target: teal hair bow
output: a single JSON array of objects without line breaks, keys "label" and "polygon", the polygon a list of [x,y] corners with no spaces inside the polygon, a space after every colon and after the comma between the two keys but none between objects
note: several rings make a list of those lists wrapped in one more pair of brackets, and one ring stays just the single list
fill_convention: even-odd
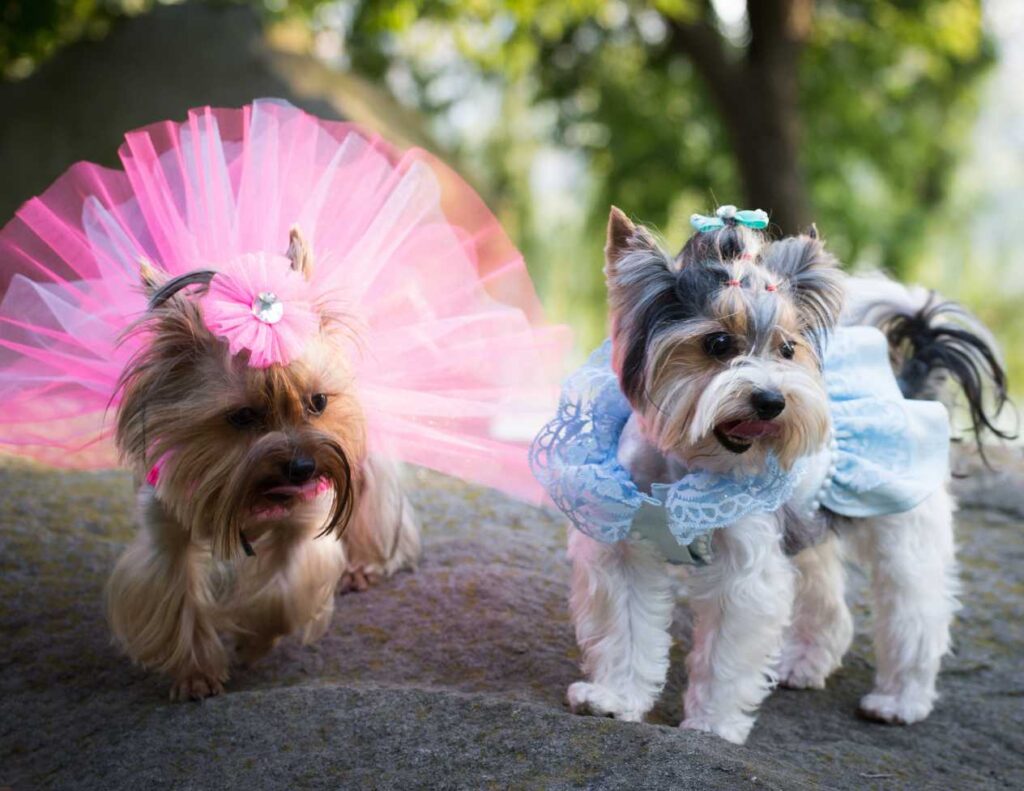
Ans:
[{"label": "teal hair bow", "polygon": [[691,225],[699,232],[706,232],[716,230],[724,227],[727,220],[733,220],[738,224],[757,230],[763,229],[767,227],[769,220],[767,213],[761,209],[749,210],[739,210],[733,205],[723,205],[717,209],[714,216],[707,216],[695,213],[690,218]]}]

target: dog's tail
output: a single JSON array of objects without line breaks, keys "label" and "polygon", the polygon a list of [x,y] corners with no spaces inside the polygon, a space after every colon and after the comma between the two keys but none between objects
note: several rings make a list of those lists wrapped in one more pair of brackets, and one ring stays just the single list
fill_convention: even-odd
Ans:
[{"label": "dog's tail", "polygon": [[879,328],[887,337],[894,369],[901,390],[906,398],[943,401],[953,411],[963,401],[971,421],[970,429],[980,450],[986,432],[1003,439],[1013,439],[1017,435],[998,425],[1000,415],[1009,403],[1006,375],[998,344],[989,329],[962,305],[945,299],[935,292],[916,286],[908,287],[881,276],[857,276],[848,279],[848,299],[842,322],[849,325],[871,325]]}]

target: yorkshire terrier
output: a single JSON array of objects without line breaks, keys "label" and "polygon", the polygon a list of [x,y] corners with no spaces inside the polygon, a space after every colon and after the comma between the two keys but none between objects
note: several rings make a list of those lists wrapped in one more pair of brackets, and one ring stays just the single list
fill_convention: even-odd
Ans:
[{"label": "yorkshire terrier", "polygon": [[[618,458],[641,490],[672,481],[694,467],[719,473],[758,472],[771,453],[785,469],[802,459],[808,467],[790,501],[808,502],[827,474],[830,413],[822,373],[821,341],[840,320],[848,291],[860,295],[857,314],[844,320],[877,322],[890,331],[894,361],[908,397],[921,396],[920,385],[955,357],[974,413],[988,421],[980,401],[981,380],[990,377],[1004,399],[1006,386],[989,337],[978,333],[948,334],[940,325],[934,304],[903,316],[890,294],[877,303],[864,283],[845,276],[814,231],[775,241],[758,231],[728,222],[720,230],[695,234],[674,259],[663,251],[650,232],[613,207],[607,229],[606,270],[611,320],[612,366],[633,411],[620,440]],[[877,666],[873,690],[859,702],[864,716],[891,723],[915,723],[932,711],[941,657],[949,650],[951,621],[958,607],[952,497],[943,486],[910,511],[888,516],[846,520],[819,509],[819,540],[791,557],[786,553],[789,532],[805,530],[806,513],[786,505],[774,512],[749,515],[712,533],[712,562],[689,573],[687,587],[695,621],[682,728],[712,732],[736,744],[746,741],[759,706],[776,683],[798,688],[822,688],[850,646],[854,627],[844,596],[841,540],[871,569]],[[606,545],[572,529],[568,549],[573,566],[571,609],[587,679],[570,685],[567,698],[573,711],[639,721],[652,708],[666,681],[674,600],[668,566],[649,542],[628,540]]]},{"label": "yorkshire terrier", "polygon": [[[148,313],[132,331],[146,339],[121,376],[115,441],[137,480],[138,533],[116,564],[106,590],[109,619],[116,641],[135,662],[171,677],[171,699],[200,699],[223,692],[231,662],[222,637],[230,636],[242,664],[258,660],[286,635],[297,634],[305,644],[320,638],[329,625],[338,588],[364,588],[368,582],[415,563],[419,553],[419,530],[394,466],[366,455],[364,421],[346,363],[341,322],[325,313],[318,332],[299,358],[287,364],[256,369],[205,326],[198,298],[214,273],[204,271],[164,281],[156,267],[143,262],[141,279],[150,299]],[[314,264],[311,252],[298,229],[293,229],[287,255],[292,268],[309,279]]]}]

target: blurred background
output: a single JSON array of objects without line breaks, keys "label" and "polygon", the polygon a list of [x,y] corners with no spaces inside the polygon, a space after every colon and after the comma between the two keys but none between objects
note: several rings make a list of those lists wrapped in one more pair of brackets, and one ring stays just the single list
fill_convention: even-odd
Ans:
[{"label": "blurred background", "polygon": [[765,208],[786,233],[815,223],[848,268],[879,268],[938,289],[972,307],[1002,340],[1015,393],[1024,393],[1024,250],[1017,237],[1024,196],[1024,4],[1019,0],[593,0],[186,0],[0,0],[0,223],[78,158],[114,165],[123,132],[203,104],[239,105],[259,96],[281,96],[317,114],[365,123],[402,144],[426,146],[450,162],[482,193],[523,251],[552,318],[574,325],[579,355],[598,343],[605,333],[601,247],[609,203],[658,229],[674,250],[687,238],[689,214],[726,203]]}]

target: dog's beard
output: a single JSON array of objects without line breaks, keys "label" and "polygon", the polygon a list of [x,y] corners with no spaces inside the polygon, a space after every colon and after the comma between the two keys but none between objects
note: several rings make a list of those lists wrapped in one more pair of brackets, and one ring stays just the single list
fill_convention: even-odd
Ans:
[{"label": "dog's beard", "polygon": [[[643,410],[642,419],[649,437],[663,453],[676,455],[689,465],[720,471],[739,469],[752,473],[763,469],[768,454],[772,452],[782,467],[788,469],[797,459],[818,449],[827,442],[830,422],[826,395],[820,379],[800,366],[783,363],[766,363],[755,360],[739,360],[717,375],[662,378],[651,393],[651,405]],[[759,419],[751,405],[751,396],[755,390],[766,387],[769,381],[785,398],[786,404],[781,414],[770,420]]]},{"label": "dog's beard", "polygon": [[244,530],[271,513],[283,520],[322,491],[330,490],[333,504],[318,534],[339,533],[344,530],[352,514],[357,483],[354,464],[338,440],[321,432],[311,432],[303,438],[303,447],[311,449],[317,467],[314,477],[300,485],[289,483],[280,472],[296,454],[296,445],[278,431],[263,436],[247,448],[213,454],[208,443],[171,448],[161,472],[159,497],[180,522],[197,538],[207,538],[215,555],[221,558],[233,558],[242,548]]}]

